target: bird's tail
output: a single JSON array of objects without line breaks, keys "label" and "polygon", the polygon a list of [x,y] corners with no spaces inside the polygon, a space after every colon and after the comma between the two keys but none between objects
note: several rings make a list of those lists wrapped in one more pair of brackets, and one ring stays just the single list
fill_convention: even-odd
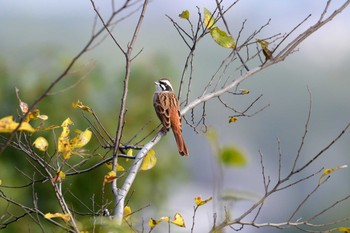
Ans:
[{"label": "bird's tail", "polygon": [[184,156],[188,156],[188,150],[183,137],[182,134],[181,130],[175,130],[173,129],[174,136],[177,144],[178,150],[180,155]]}]

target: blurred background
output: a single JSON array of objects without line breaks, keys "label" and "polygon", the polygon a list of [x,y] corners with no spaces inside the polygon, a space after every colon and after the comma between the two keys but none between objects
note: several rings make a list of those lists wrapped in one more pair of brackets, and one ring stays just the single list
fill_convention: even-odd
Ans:
[{"label": "blurred background", "polygon": [[[172,232],[189,232],[192,221],[194,197],[201,195],[203,199],[214,195],[215,200],[200,208],[196,217],[195,232],[207,232],[212,226],[214,212],[222,218],[224,205],[229,209],[233,219],[252,205],[252,200],[222,202],[217,193],[218,186],[232,195],[245,195],[254,201],[263,194],[263,190],[259,151],[263,154],[267,174],[275,182],[278,172],[278,140],[280,141],[283,158],[282,174],[286,174],[294,159],[301,141],[310,103],[308,87],[312,96],[312,108],[311,119],[300,162],[309,160],[337,136],[350,120],[349,89],[350,32],[349,27],[350,9],[346,9],[342,14],[308,38],[298,49],[283,62],[267,69],[244,82],[239,87],[250,90],[250,95],[227,97],[225,101],[239,110],[243,110],[258,96],[263,95],[252,111],[256,111],[269,104],[269,108],[252,117],[239,118],[237,122],[228,125],[229,116],[234,114],[214,100],[208,103],[206,124],[217,132],[221,146],[233,146],[240,149],[246,158],[247,164],[241,167],[228,167],[219,165],[205,133],[196,133],[184,123],[183,131],[191,155],[187,158],[178,157],[173,136],[169,133],[155,148],[159,164],[153,169],[139,174],[134,185],[134,193],[129,203],[134,210],[151,205],[137,214],[147,222],[150,217],[157,219],[163,216],[171,216],[179,211],[186,220],[187,229],[172,228]],[[0,4],[0,117],[18,114],[18,101],[15,94],[15,87],[19,88],[22,100],[31,104],[64,69],[90,38],[93,28],[95,16],[90,1],[76,0],[47,1],[39,0],[31,1],[3,0]],[[149,119],[148,131],[159,124],[151,104],[155,81],[161,77],[169,77],[177,90],[188,50],[166,15],[185,25],[177,15],[187,8],[191,13],[191,17],[196,17],[197,7],[215,9],[215,1],[155,1],[150,2],[133,54],[143,49],[133,63],[131,76],[126,127],[124,138],[128,141]],[[77,129],[87,129],[89,124],[78,110],[71,108],[71,103],[79,99],[94,109],[111,135],[115,133],[120,102],[121,83],[124,73],[124,57],[108,36],[103,42],[84,55],[66,78],[39,105],[41,113],[49,116],[48,124],[60,125],[65,118],[71,117]],[[291,39],[317,21],[326,1],[279,1],[275,0],[265,1],[240,1],[227,16],[234,38],[246,18],[244,35],[248,36],[271,18],[270,24],[262,32],[260,37],[266,37],[280,33],[287,33],[311,13],[311,18],[296,31]],[[296,207],[317,184],[317,176],[290,189],[274,195],[267,201],[257,222],[282,222],[287,220]],[[110,188],[106,187],[102,195],[103,175],[109,171],[106,167],[100,167],[88,176],[82,175],[66,180],[64,185],[77,196],[68,195],[69,201],[75,204],[80,212],[87,212],[77,199],[92,207],[95,199],[98,205],[103,194],[105,199],[111,199]],[[350,193],[349,168],[332,174],[330,179],[301,210],[294,218],[304,220]],[[220,47],[208,36],[197,48],[192,99],[200,95],[204,84],[209,80],[229,51]],[[31,173],[27,160],[18,152],[8,149],[0,158],[0,175],[3,185],[20,185],[28,181],[18,173]],[[349,163],[350,137],[348,133],[302,174],[309,175],[323,167],[330,168]],[[124,46],[130,41],[138,15],[137,14],[117,25],[113,32],[117,40]],[[45,185],[39,184],[35,188],[39,195],[39,203],[44,212],[59,212],[54,198]],[[350,203],[346,202],[319,218],[316,222],[330,221],[349,215]],[[8,195],[29,205],[32,201],[32,188],[5,190]],[[29,218],[5,228],[4,232],[26,232],[32,229]],[[106,19],[111,11],[110,2],[98,0],[95,4]],[[241,232],[277,232],[277,229],[257,229],[245,227]],[[344,1],[334,1],[328,12],[332,11]],[[94,139],[88,147],[92,151],[99,145]],[[6,208],[5,203],[0,201],[0,215]],[[169,227],[165,224],[156,230],[163,232]],[[53,138],[52,132],[44,132],[45,136]],[[293,228],[286,232],[296,232]]]}]

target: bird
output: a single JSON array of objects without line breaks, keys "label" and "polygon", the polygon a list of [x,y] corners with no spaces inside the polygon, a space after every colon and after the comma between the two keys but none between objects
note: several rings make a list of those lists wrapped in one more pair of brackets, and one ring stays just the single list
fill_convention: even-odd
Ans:
[{"label": "bird", "polygon": [[163,126],[163,127],[167,132],[171,128],[173,132],[178,149],[180,155],[184,156],[188,156],[188,150],[183,137],[182,132],[182,127],[180,109],[178,100],[171,84],[169,80],[165,78],[161,78],[161,79],[155,82],[155,90],[153,98],[153,103],[155,111]]}]

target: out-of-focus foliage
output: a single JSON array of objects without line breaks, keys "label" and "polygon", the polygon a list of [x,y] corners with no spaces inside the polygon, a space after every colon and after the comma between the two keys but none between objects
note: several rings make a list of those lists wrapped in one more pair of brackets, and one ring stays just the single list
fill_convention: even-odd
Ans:
[{"label": "out-of-focus foliage", "polygon": [[216,130],[211,128],[207,133],[207,137],[213,149],[215,155],[217,155],[218,161],[222,164],[226,166],[233,167],[243,167],[247,165],[247,155],[240,149],[236,146],[232,145],[223,145],[225,146],[220,145],[219,139]]},{"label": "out-of-focus foliage", "polygon": [[222,148],[221,149],[219,153],[219,159],[224,165],[231,166],[242,167],[246,165],[247,164],[247,160],[245,155],[241,150],[234,146],[226,146]]},{"label": "out-of-focus foliage", "polygon": [[[120,82],[124,73],[113,75],[112,86],[110,77],[106,77],[97,64],[93,69],[78,64],[72,73],[56,88],[37,107],[41,113],[49,117],[44,123],[37,121],[30,122],[34,128],[58,125],[69,117],[74,123],[74,129],[86,129],[90,126],[80,110],[72,108],[72,103],[77,103],[78,98],[86,106],[91,107],[98,116],[110,135],[114,136],[117,123],[117,115],[119,110],[121,90]],[[172,70],[166,58],[159,56],[148,60],[148,64],[138,64],[133,67],[127,105],[128,109],[122,142],[127,142],[137,133],[137,137],[130,143],[138,142],[155,128],[159,123],[152,105],[152,97],[154,90],[154,81],[164,76],[176,80],[172,75]],[[12,115],[16,121],[21,111],[14,87],[20,88],[21,100],[29,105],[40,95],[65,67],[66,63],[47,72],[48,67],[30,67],[30,64],[14,64],[8,65],[4,59],[0,59],[0,85],[2,89],[0,95],[0,111],[3,116]],[[133,185],[134,192],[130,200],[131,207],[135,209],[141,208],[150,203],[155,207],[161,206],[167,194],[169,183],[181,176],[181,165],[174,142],[170,140],[165,140],[155,148],[157,163],[154,168],[143,172]],[[103,185],[106,174],[111,170],[106,166],[102,166],[90,172],[75,176],[68,176],[62,171],[57,171],[56,179],[61,179],[64,173],[64,187],[68,190],[65,197],[68,203],[72,203],[75,211],[84,213],[89,212],[86,206],[97,209],[101,203],[102,197],[106,200],[112,200],[112,194],[110,184]],[[20,174],[25,174],[34,179],[41,179],[40,174],[29,164],[24,153],[8,147],[0,158],[0,177],[4,186],[19,186],[28,184],[31,180]],[[39,153],[54,153],[57,148],[57,140],[62,131],[61,127],[44,131],[36,132],[29,139]],[[39,206],[44,213],[55,212],[60,210],[52,188],[48,182],[34,184]],[[33,204],[33,187],[29,185],[20,189],[4,189],[6,195],[29,206]],[[91,140],[84,148],[94,156],[84,165],[88,167],[101,160],[108,150],[95,150],[99,145],[93,134]],[[6,228],[6,232],[28,232],[26,226],[32,221],[28,216],[18,221],[24,224],[13,224]],[[132,160],[120,159],[121,167],[127,169],[132,165]],[[24,212],[19,208],[11,206],[7,210],[14,214]],[[76,162],[81,160],[81,156],[72,156],[69,161]],[[36,77],[25,77],[29,69]],[[40,229],[34,225],[30,227],[33,232]],[[78,216],[78,221],[85,222],[85,217]],[[45,138],[48,144],[42,140],[35,141],[38,137]],[[0,200],[1,211],[6,203]],[[175,149],[169,154],[169,144]],[[77,135],[86,135],[84,130]],[[72,131],[71,139],[76,137]],[[149,67],[157,67],[157,69],[149,69]],[[144,131],[138,132],[142,126]],[[16,70],[9,68],[17,66]],[[74,107],[82,108],[80,104]],[[89,118],[89,113],[83,114]],[[124,178],[119,178],[121,184]],[[28,87],[25,83],[31,83]],[[121,168],[117,170],[123,172]],[[149,183],[153,185],[143,185]]]}]

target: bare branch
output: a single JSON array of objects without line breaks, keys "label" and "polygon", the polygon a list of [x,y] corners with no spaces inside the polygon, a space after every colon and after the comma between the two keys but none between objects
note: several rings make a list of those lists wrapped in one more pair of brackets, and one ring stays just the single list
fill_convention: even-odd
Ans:
[{"label": "bare branch", "polygon": [[[324,14],[319,18],[324,20],[320,20],[312,26],[308,28],[305,32],[302,33],[290,42],[285,48],[280,51],[276,57],[276,60],[280,61],[285,59],[291,52],[293,52],[296,47],[307,38],[312,34],[322,27],[324,25],[332,20],[339,14],[347,7],[349,6],[350,2],[349,0],[345,1],[343,5],[341,6],[336,10],[329,16],[326,18],[324,18]],[[327,5],[325,8],[325,12],[327,9],[329,4],[327,1]]]},{"label": "bare branch", "polygon": [[[116,134],[114,142],[113,161],[113,171],[117,172],[117,167],[118,161],[117,152],[120,144],[126,111],[126,101],[128,93],[129,79],[130,79],[131,63],[133,47],[136,41],[139,31],[140,30],[148,3],[148,0],[144,0],[143,7],[140,14],[139,19],[132,37],[125,54],[126,64],[124,82],[123,94],[122,94],[120,110]],[[117,178],[112,182],[112,186],[113,194],[115,199],[115,203],[120,203],[115,206],[114,216],[118,225],[120,225],[122,220],[124,204],[124,201],[120,200],[126,198],[118,192],[117,183]]]},{"label": "bare branch", "polygon": [[293,172],[295,169],[299,158],[301,153],[301,151],[305,142],[305,140],[308,130],[308,128],[311,116],[312,106],[312,98],[311,93],[308,87],[309,99],[309,108],[308,113],[307,120],[304,127],[304,133],[302,137],[300,145],[295,159],[291,170]]}]

